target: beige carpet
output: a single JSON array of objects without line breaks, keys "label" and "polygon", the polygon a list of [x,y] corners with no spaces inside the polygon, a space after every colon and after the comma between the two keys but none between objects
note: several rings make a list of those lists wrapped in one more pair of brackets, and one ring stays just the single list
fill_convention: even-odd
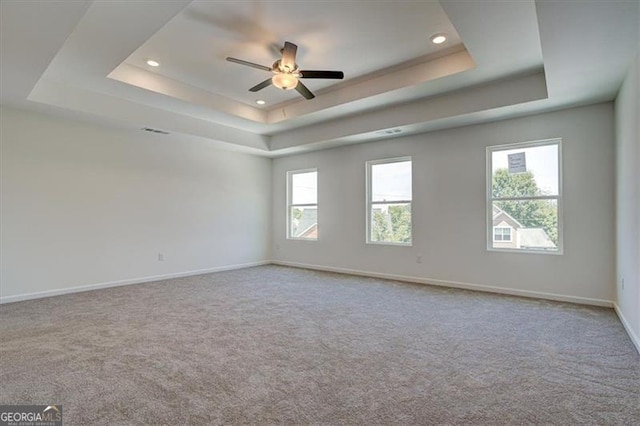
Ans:
[{"label": "beige carpet", "polygon": [[612,310],[271,266],[261,267],[55,297],[0,306],[0,403],[63,404],[65,424],[398,424],[640,424],[640,358]]}]

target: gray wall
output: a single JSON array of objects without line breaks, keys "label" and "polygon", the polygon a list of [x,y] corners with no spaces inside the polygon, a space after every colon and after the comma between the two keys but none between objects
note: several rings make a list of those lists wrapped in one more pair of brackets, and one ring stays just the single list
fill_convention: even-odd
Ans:
[{"label": "gray wall", "polygon": [[[118,129],[7,108],[1,110],[2,187],[1,238],[2,259],[0,294],[5,302],[28,294],[45,295],[75,287],[143,279],[254,263],[268,260],[270,241],[270,192],[271,160],[212,148],[207,142],[177,140],[129,129]],[[157,261],[160,251],[166,256],[163,262]]]},{"label": "gray wall", "polygon": [[[447,284],[492,286],[504,291],[519,294],[552,294],[561,299],[610,304],[614,297],[615,266],[614,253],[615,228],[614,191],[614,123],[612,102],[521,118],[274,159],[273,167],[273,222],[274,260],[317,267],[410,277]],[[564,255],[487,252],[486,247],[486,230],[485,147],[493,145],[545,139],[563,137],[564,211]],[[407,156],[413,156],[413,247],[365,245],[365,160]],[[317,166],[319,174],[319,240],[315,242],[285,240],[285,177],[286,171]],[[422,255],[422,263],[415,262],[418,255]]]},{"label": "gray wall", "polygon": [[634,335],[636,344],[640,351],[640,186],[640,134],[638,130],[640,119],[640,89],[639,84],[640,60],[637,56],[625,79],[615,103],[616,117],[616,151],[617,155],[616,180],[617,242],[616,246],[617,256],[617,287],[616,302],[624,319]]}]

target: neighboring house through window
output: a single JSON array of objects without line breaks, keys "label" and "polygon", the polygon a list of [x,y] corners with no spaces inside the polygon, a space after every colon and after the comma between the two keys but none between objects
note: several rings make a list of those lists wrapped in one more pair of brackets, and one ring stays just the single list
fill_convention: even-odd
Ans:
[{"label": "neighboring house through window", "polygon": [[367,243],[380,244],[411,245],[412,241],[412,162],[411,157],[398,158],[370,161],[366,162],[367,198]]},{"label": "neighboring house through window", "polygon": [[487,147],[487,195],[488,223],[487,232],[488,249],[527,252],[562,253],[562,222],[561,139],[548,140]]},{"label": "neighboring house through window", "polygon": [[318,174],[317,169],[305,169],[307,170],[291,171],[287,172],[287,238],[291,239],[312,240],[318,240],[318,215],[317,178]]}]

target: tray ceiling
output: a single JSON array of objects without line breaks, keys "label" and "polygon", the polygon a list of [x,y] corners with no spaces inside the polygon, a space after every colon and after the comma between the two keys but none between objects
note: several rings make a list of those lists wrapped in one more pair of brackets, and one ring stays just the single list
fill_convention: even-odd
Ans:
[{"label": "tray ceiling", "polygon": [[[186,0],[131,2],[109,1],[10,1],[2,1],[2,103],[56,113],[72,114],[114,125],[137,128],[150,127],[167,131],[177,142],[184,137],[205,138],[215,144],[270,156],[426,131],[613,98],[638,43],[637,2],[555,2],[524,0],[519,2],[442,0],[438,1],[368,1],[323,2],[319,1],[190,1]],[[318,97],[305,101],[295,92],[269,87],[255,94],[247,89],[269,77],[270,73],[224,61],[227,55],[270,66],[285,40],[298,44],[297,62],[305,69],[343,70],[345,80],[305,80],[306,84]],[[435,33],[447,33],[447,43],[435,46],[429,39]],[[591,41],[588,47],[575,42],[582,36]],[[148,58],[159,61],[159,68],[146,65]],[[267,102],[263,107],[254,103],[258,98]]]}]

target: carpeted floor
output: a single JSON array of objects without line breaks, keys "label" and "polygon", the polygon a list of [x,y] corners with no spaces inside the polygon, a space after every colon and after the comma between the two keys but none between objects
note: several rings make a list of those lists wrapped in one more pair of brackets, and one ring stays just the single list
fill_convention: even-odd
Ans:
[{"label": "carpeted floor", "polygon": [[65,424],[367,424],[640,424],[640,358],[612,310],[273,266],[254,268],[74,294],[0,306],[0,403],[62,404]]}]

